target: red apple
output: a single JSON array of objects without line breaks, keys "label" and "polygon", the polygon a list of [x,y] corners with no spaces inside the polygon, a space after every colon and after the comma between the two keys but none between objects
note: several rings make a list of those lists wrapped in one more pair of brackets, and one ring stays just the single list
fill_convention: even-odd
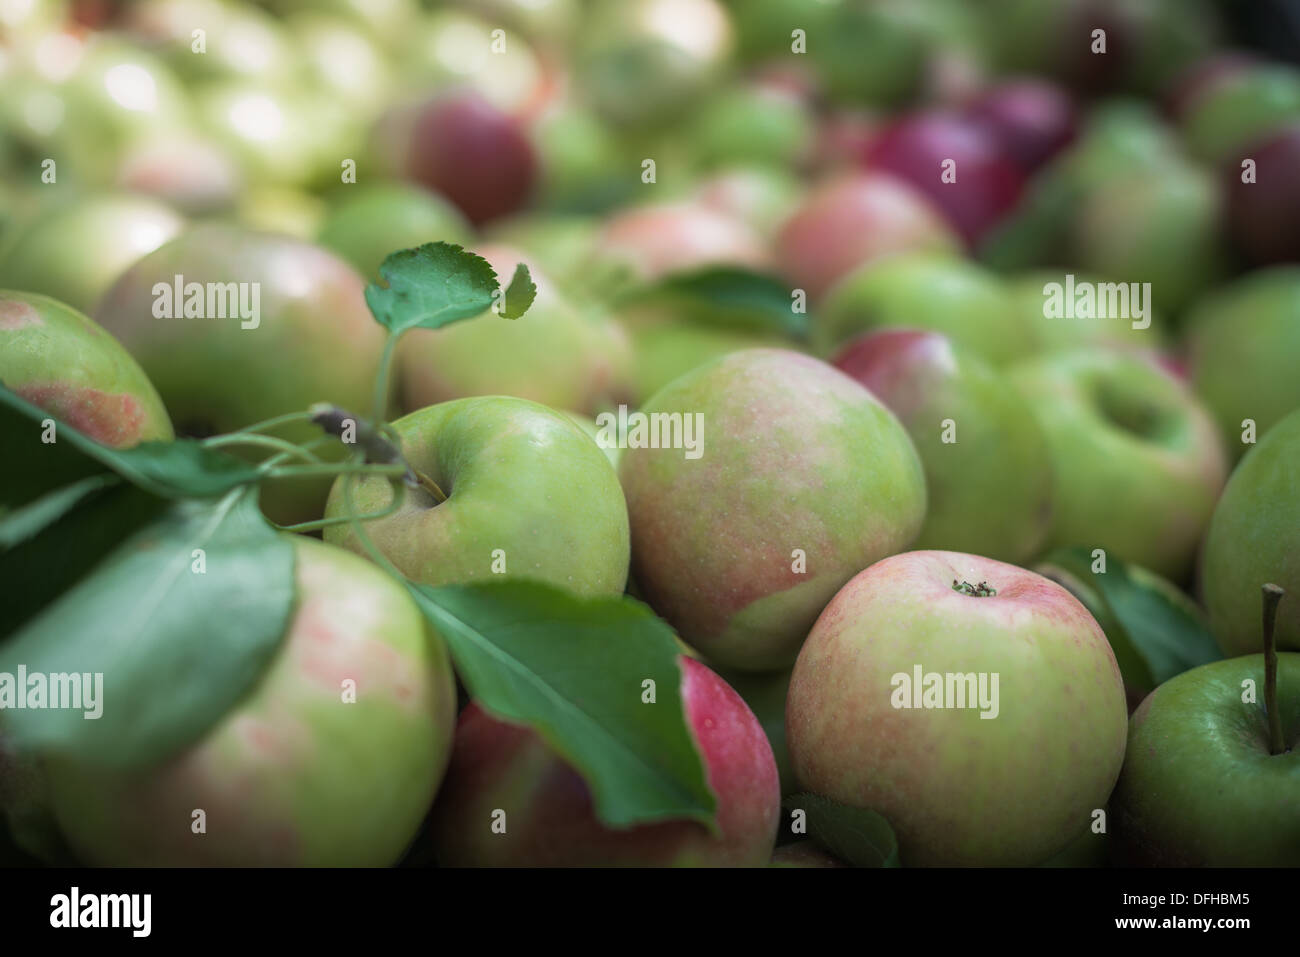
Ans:
[{"label": "red apple", "polygon": [[[1300,178],[1295,174],[1300,165],[1300,123],[1283,128],[1276,134],[1245,149],[1244,154],[1226,165],[1223,171],[1228,232],[1236,246],[1250,262],[1259,265],[1300,261]],[[1255,183],[1243,183],[1240,162],[1246,158],[1255,160]]]},{"label": "red apple", "polygon": [[[703,758],[709,783],[718,799],[718,837],[694,821],[666,821],[617,830],[602,825],[594,813],[590,791],[580,775],[528,728],[498,721],[473,702],[460,714],[450,768],[432,814],[431,827],[438,864],[452,866],[763,866],[772,855],[780,808],[778,773],[769,743],[757,719],[734,690],[704,665],[682,656],[682,694],[687,720]],[[505,833],[493,832],[494,812],[505,812]]]},{"label": "red apple", "polygon": [[1077,132],[1077,114],[1072,98],[1060,87],[1050,82],[1034,78],[1024,78],[1007,81],[985,92],[968,107],[967,115],[990,130],[1005,152],[1010,155],[1025,173],[1031,173],[1071,142]]}]

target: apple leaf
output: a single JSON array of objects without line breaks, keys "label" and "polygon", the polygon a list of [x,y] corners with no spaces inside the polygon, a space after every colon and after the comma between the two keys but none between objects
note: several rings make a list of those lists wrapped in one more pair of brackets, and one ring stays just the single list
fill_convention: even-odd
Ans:
[{"label": "apple leaf", "polygon": [[[627,598],[584,599],[539,582],[514,581],[437,587],[408,585],[427,618],[447,642],[461,678],[479,705],[498,718],[530,726],[588,782],[597,815],[604,824],[615,828],[671,819],[693,819],[715,828],[716,799],[708,784],[702,760],[685,722],[678,648],[671,629],[642,604]],[[654,702],[643,702],[647,681],[653,681]]]},{"label": "apple leaf", "polygon": [[671,275],[659,281],[626,294],[629,301],[670,304],[694,320],[711,326],[757,332],[777,333],[794,338],[805,338],[808,331],[808,315],[793,308],[792,290],[788,284],[771,275],[733,266],[709,266],[700,269]]},{"label": "apple leaf", "polygon": [[[435,242],[389,254],[379,269],[384,285],[370,284],[364,292],[367,305],[378,322],[395,335],[414,328],[435,329],[452,322],[480,315],[494,305],[501,293],[497,274],[486,260],[452,243]],[[536,291],[526,266],[520,263],[505,296],[509,308],[500,314],[512,319],[522,315],[531,305]]]},{"label": "apple leaf", "polygon": [[805,792],[789,796],[782,803],[787,812],[802,811],[806,815],[807,835],[826,851],[854,867],[899,867],[897,839],[892,828],[884,817],[872,810],[845,805],[816,794]]},{"label": "apple leaf", "polygon": [[195,500],[175,503],[112,551],[95,570],[0,645],[0,673],[57,676],[102,675],[99,718],[89,720],[81,707],[6,708],[5,728],[18,747],[119,767],[152,766],[198,738],[252,688],[275,653],[291,617],[295,595],[293,546],[290,538],[273,530],[261,516],[254,491],[234,492],[219,501]]},{"label": "apple leaf", "polygon": [[1068,588],[1096,618],[1111,645],[1126,686],[1134,693],[1144,694],[1181,672],[1223,658],[1202,611],[1172,583],[1141,567],[1107,557],[1106,573],[1093,574],[1091,550],[1084,548],[1061,549],[1048,555],[1035,570]]}]

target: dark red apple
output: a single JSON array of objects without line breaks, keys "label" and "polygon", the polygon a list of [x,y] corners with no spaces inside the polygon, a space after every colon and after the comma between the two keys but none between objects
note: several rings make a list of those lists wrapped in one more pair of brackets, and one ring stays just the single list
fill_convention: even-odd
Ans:
[{"label": "dark red apple", "polygon": [[1024,172],[1031,173],[1072,141],[1077,133],[1077,113],[1072,97],[1057,84],[1034,78],[1021,78],[1006,81],[984,92],[967,108],[968,115],[989,129],[1005,151],[1015,160]]},{"label": "dark red apple", "polygon": [[866,167],[902,178],[924,193],[944,214],[971,247],[1017,203],[1025,181],[1020,168],[987,126],[951,110],[936,110],[906,115],[890,125],[869,145],[864,158]]},{"label": "dark red apple", "polygon": [[1300,125],[1292,125],[1256,145],[1246,149],[1244,158],[1255,160],[1255,183],[1242,182],[1243,171],[1238,162],[1228,163],[1223,171],[1228,231],[1233,243],[1252,264],[1261,265],[1300,261],[1300,176]]}]

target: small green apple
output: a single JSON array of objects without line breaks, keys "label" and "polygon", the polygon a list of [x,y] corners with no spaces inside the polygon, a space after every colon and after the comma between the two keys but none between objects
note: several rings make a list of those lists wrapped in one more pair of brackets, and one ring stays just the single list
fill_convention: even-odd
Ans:
[{"label": "small green apple", "polygon": [[380,264],[395,250],[416,247],[429,242],[442,241],[464,245],[470,236],[470,225],[453,205],[438,194],[415,185],[403,184],[382,184],[370,186],[345,187],[330,208],[317,237],[317,241],[347,261],[370,281],[378,281]]},{"label": "small green apple", "polygon": [[861,385],[821,361],[787,350],[753,349],[727,355],[670,383],[641,407],[643,435],[630,434],[620,467],[632,528],[634,574],[649,604],[710,660],[739,670],[774,670],[790,665],[817,614],[840,586],[866,564],[905,548],[920,530],[925,511],[924,475],[916,451],[899,421]]},{"label": "small green apple", "polygon": [[1300,119],[1300,74],[1293,66],[1277,63],[1261,63],[1235,71],[1224,77],[1191,104],[1182,119],[1183,132],[1191,152],[1203,160],[1214,164],[1234,159],[1252,144],[1287,123]]},{"label": "small green apple", "polygon": [[[441,502],[424,489],[406,489],[395,513],[363,525],[374,545],[402,572],[416,582],[438,585],[511,577],[543,580],[580,595],[618,595],[624,591],[629,563],[628,517],[618,478],[603,451],[566,415],[524,399],[497,396],[460,399],[425,408],[392,422],[409,465],[428,477],[447,497]],[[352,501],[357,514],[380,512],[392,503],[392,487],[386,480],[371,477],[352,486]],[[332,518],[348,515],[345,477],[338,478],[331,491],[325,515]],[[325,540],[362,553],[363,547],[348,524],[326,528]]]},{"label": "small green apple", "polygon": [[1064,849],[1106,802],[1124,759],[1127,711],[1120,674],[1108,642],[1087,610],[1062,587],[1024,569],[974,555],[920,550],[883,559],[855,576],[830,602],[811,631],[795,665],[787,706],[787,743],[800,788],[848,805],[882,813],[898,836],[900,861],[906,866],[1030,866]]},{"label": "small green apple", "polygon": [[82,313],[45,296],[0,290],[0,381],[9,389],[99,442],[120,449],[145,441],[172,439],[172,426],[160,396],[138,364],[115,339]]}]

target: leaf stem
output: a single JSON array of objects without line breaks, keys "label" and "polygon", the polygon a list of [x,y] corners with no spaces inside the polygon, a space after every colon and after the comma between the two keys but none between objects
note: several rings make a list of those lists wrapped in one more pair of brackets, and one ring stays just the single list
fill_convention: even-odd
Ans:
[{"label": "leaf stem", "polygon": [[253,445],[277,449],[289,455],[297,457],[313,463],[319,464],[323,461],[305,448],[278,438],[258,434],[240,433],[230,433],[230,434],[215,436],[203,443],[212,449],[233,445]]},{"label": "leaf stem", "polygon": [[372,419],[376,422],[382,422],[386,420],[388,392],[388,384],[396,346],[401,334],[400,332],[390,332],[382,352],[378,370],[376,375]]},{"label": "leaf stem", "polygon": [[302,411],[285,414],[260,421],[230,432],[218,435],[202,440],[202,444],[209,445],[217,445],[224,444],[223,440],[231,436],[262,432],[280,425],[293,422],[309,420],[311,416],[309,411]]},{"label": "leaf stem", "polygon": [[1265,708],[1268,722],[1270,755],[1278,755],[1284,753],[1286,749],[1277,698],[1277,679],[1278,663],[1275,630],[1278,604],[1286,592],[1276,584],[1268,583],[1262,586],[1263,596],[1263,618],[1265,673]]},{"label": "leaf stem", "polygon": [[336,476],[345,474],[386,475],[400,478],[406,476],[407,468],[400,464],[356,464],[344,462],[315,465],[276,467],[266,470],[266,475],[273,478],[298,478],[320,476]]}]

